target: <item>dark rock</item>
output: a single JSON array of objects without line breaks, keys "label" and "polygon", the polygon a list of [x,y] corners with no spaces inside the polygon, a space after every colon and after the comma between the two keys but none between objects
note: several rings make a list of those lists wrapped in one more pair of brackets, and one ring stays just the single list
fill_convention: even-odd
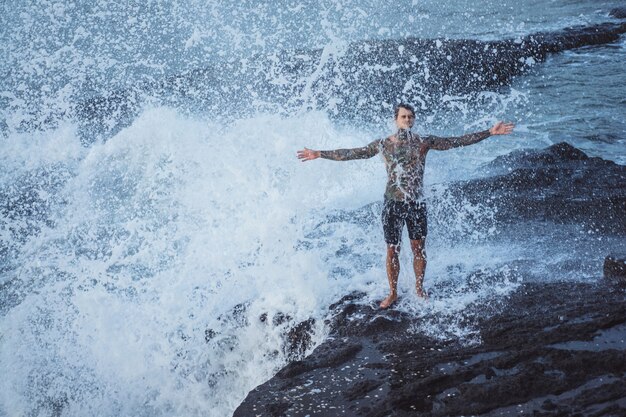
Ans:
[{"label": "dark rock", "polygon": [[626,256],[609,255],[605,258],[603,270],[605,278],[618,281],[626,284]]},{"label": "dark rock", "polygon": [[[307,358],[287,366],[275,377],[253,390],[234,413],[234,417],[255,415],[296,416],[316,415],[381,416],[518,415],[534,416],[607,415],[626,415],[626,342],[626,300],[624,292],[599,284],[569,283],[528,283],[519,287],[497,313],[486,312],[477,306],[472,317],[482,336],[480,345],[464,344],[457,340],[434,339],[407,329],[436,317],[415,317],[396,311],[381,311],[374,307],[355,303],[350,309],[345,301],[336,304],[331,326],[331,339],[323,343]],[[377,327],[378,334],[370,334],[370,324],[382,319],[396,324]],[[350,336],[337,338],[338,334]]]},{"label": "dark rock", "polygon": [[542,150],[521,150],[496,159],[485,167],[482,173],[487,177],[450,184],[447,193],[436,197],[434,203],[456,201],[460,204],[471,203],[490,207],[494,214],[493,221],[503,223],[517,223],[521,220],[547,220],[557,223],[573,223],[586,225],[592,229],[613,234],[626,234],[626,167],[600,158],[591,158],[579,150],[566,143],[560,143]]},{"label": "dark rock", "polygon": [[561,142],[542,149],[528,149],[516,150],[502,156],[497,157],[483,168],[484,172],[492,175],[499,174],[507,174],[513,170],[522,169],[531,169],[544,168],[550,166],[559,166],[568,164],[574,162],[585,161],[590,158],[582,151],[565,142]]},{"label": "dark rock", "polygon": [[301,322],[287,332],[286,337],[286,342],[284,346],[285,353],[288,360],[292,360],[303,356],[311,345],[312,341],[312,336],[314,333],[315,320],[311,318]]},{"label": "dark rock", "polygon": [[270,416],[275,417],[281,416],[285,414],[283,413],[289,409],[289,404],[285,402],[278,402],[276,403],[272,403],[267,405],[266,409],[268,412]]},{"label": "dark rock", "polygon": [[343,392],[343,396],[349,401],[353,401],[357,399],[365,397],[369,393],[373,391],[377,388],[382,385],[383,382],[379,380],[364,380],[358,382]]},{"label": "dark rock", "polygon": [[619,8],[615,8],[610,11],[609,16],[617,18],[624,19],[626,18],[626,7],[617,7]]},{"label": "dark rock", "polygon": [[276,375],[280,378],[289,378],[300,374],[312,369],[331,367],[338,366],[353,358],[363,347],[358,343],[350,343],[343,340],[332,340],[320,346],[309,356],[303,360],[294,362],[288,365]]},{"label": "dark rock", "polygon": [[[280,312],[276,312],[270,319],[268,313],[262,313],[259,317],[259,321],[266,325],[281,328],[282,344],[281,349],[273,352],[272,355],[278,355],[281,350],[287,360],[291,361],[295,361],[302,358],[311,346],[312,342],[312,337],[315,333],[315,327],[316,321],[312,318],[296,323],[290,315]],[[250,303],[241,303],[236,305],[229,311],[218,316],[218,321],[228,323],[234,323],[239,326],[245,326],[249,325],[246,313]],[[237,343],[236,338],[231,335],[226,334],[222,334],[217,330],[210,328],[205,329],[205,343],[216,343],[220,349],[232,349],[232,345]]]},{"label": "dark rock", "polygon": [[[343,297],[337,302],[328,307],[330,308],[328,309],[334,310],[341,305],[344,305],[352,301],[356,301],[363,298],[366,294],[362,292],[354,292],[352,293],[347,295]],[[352,304],[347,304],[350,305],[354,305]]]}]

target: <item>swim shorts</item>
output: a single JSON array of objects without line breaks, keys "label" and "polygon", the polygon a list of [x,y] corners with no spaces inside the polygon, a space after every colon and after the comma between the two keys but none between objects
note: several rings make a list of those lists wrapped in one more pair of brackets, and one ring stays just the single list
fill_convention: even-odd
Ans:
[{"label": "swim shorts", "polygon": [[406,202],[389,200],[385,200],[382,213],[382,219],[385,242],[388,244],[398,245],[401,241],[402,229],[406,222],[407,227],[410,240],[424,239],[427,234],[427,214],[425,202]]}]

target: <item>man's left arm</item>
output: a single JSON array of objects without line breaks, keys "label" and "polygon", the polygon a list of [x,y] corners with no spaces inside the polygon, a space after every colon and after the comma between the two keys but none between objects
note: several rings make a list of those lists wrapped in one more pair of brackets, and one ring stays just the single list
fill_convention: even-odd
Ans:
[{"label": "man's left arm", "polygon": [[488,130],[472,133],[457,137],[445,137],[428,136],[424,138],[424,140],[430,149],[439,150],[446,150],[469,145],[477,143],[493,135],[502,135],[509,134],[513,131],[514,125],[513,123],[505,123],[500,121]]}]

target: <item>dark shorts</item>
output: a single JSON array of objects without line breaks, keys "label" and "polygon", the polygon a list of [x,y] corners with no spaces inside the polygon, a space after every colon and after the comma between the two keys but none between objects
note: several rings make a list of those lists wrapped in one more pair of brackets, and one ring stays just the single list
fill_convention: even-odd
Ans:
[{"label": "dark shorts", "polygon": [[412,240],[424,239],[427,234],[427,214],[425,202],[401,202],[390,200],[385,200],[382,213],[382,219],[385,242],[388,244],[398,245],[401,240],[402,230],[405,222],[407,226],[409,238]]}]

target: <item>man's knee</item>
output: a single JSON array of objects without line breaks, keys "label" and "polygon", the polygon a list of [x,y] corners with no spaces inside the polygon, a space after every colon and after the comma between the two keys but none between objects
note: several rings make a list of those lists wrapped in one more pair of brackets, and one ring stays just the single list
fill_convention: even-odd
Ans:
[{"label": "man's knee", "polygon": [[393,244],[388,244],[387,247],[387,255],[391,257],[394,257],[398,255],[400,251],[400,244],[395,245]]},{"label": "man's knee", "polygon": [[411,240],[411,246],[414,256],[415,257],[419,258],[426,259],[425,244],[425,239],[418,239],[416,240]]},{"label": "man's knee", "polygon": [[391,255],[400,253],[400,245],[394,245],[389,243],[388,245],[387,243],[387,253]]}]

